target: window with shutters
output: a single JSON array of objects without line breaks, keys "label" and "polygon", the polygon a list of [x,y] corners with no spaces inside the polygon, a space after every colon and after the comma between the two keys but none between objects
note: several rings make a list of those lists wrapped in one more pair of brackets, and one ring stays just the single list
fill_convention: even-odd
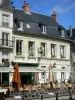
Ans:
[{"label": "window with shutters", "polygon": [[35,54],[34,55],[35,51],[35,43],[33,41],[29,41],[29,47],[28,48],[29,52],[29,56],[34,56]]},{"label": "window with shutters", "polygon": [[2,45],[7,46],[8,46],[8,43],[9,33],[4,33],[3,31],[2,36]]},{"label": "window with shutters", "polygon": [[66,79],[65,74],[65,72],[61,72],[61,81],[65,82],[63,81]]},{"label": "window with shutters", "polygon": [[51,44],[51,58],[55,58],[56,56],[56,44]]},{"label": "window with shutters", "polygon": [[41,72],[41,79],[44,79],[45,77],[45,72]]},{"label": "window with shutters", "polygon": [[65,46],[64,45],[60,45],[60,55],[61,59],[64,58],[65,58]]},{"label": "window with shutters", "polygon": [[46,55],[46,43],[43,42],[42,41],[39,49],[38,52],[40,55],[40,57],[45,57]]},{"label": "window with shutters", "polygon": [[22,55],[22,40],[16,40],[16,55]]},{"label": "window with shutters", "polygon": [[18,30],[23,30],[23,21],[19,21],[18,20],[17,25]]},{"label": "window with shutters", "polygon": [[43,34],[46,34],[46,26],[44,25],[42,25],[41,28]]},{"label": "window with shutters", "polygon": [[61,30],[61,37],[65,37],[65,31],[63,30]]},{"label": "window with shutters", "polygon": [[6,65],[9,61],[9,53],[7,52],[2,52],[2,63],[5,64],[6,62]]},{"label": "window with shutters", "polygon": [[9,15],[3,14],[2,17],[2,26],[7,27],[9,27],[10,22],[9,19]]}]

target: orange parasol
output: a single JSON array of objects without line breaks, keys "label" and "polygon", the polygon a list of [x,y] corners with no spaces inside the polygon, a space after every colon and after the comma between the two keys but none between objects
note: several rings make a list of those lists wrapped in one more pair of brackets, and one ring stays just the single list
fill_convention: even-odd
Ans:
[{"label": "orange parasol", "polygon": [[17,87],[19,90],[21,82],[20,75],[18,67],[18,66],[17,62],[14,67],[14,71],[15,69],[13,77],[12,82],[15,82],[17,85]]}]

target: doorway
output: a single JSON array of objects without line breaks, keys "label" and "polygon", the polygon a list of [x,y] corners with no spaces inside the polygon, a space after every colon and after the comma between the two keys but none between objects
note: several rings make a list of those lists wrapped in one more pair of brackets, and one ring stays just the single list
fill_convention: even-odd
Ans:
[{"label": "doorway", "polygon": [[33,78],[33,74],[31,73],[22,73],[20,74],[21,76],[21,83],[24,84],[32,84],[34,79]]}]

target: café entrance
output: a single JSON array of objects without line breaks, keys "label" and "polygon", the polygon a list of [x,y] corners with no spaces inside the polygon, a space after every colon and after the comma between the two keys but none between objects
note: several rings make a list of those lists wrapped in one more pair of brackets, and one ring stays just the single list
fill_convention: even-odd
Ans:
[{"label": "caf\u00e9 entrance", "polygon": [[21,83],[24,84],[33,84],[35,81],[35,73],[28,73],[22,72],[24,73],[20,73],[21,79]]}]

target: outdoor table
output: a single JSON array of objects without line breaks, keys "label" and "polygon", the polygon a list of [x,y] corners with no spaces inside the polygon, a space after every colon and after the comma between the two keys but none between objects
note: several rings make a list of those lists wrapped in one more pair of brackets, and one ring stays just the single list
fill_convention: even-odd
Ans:
[{"label": "outdoor table", "polygon": [[54,93],[50,92],[47,93],[50,95],[54,95]]},{"label": "outdoor table", "polygon": [[19,96],[14,96],[15,99],[19,99],[22,98],[22,97],[18,95]]},{"label": "outdoor table", "polygon": [[0,93],[1,93],[3,92],[5,95],[8,90],[9,89],[7,89],[0,89]]}]

